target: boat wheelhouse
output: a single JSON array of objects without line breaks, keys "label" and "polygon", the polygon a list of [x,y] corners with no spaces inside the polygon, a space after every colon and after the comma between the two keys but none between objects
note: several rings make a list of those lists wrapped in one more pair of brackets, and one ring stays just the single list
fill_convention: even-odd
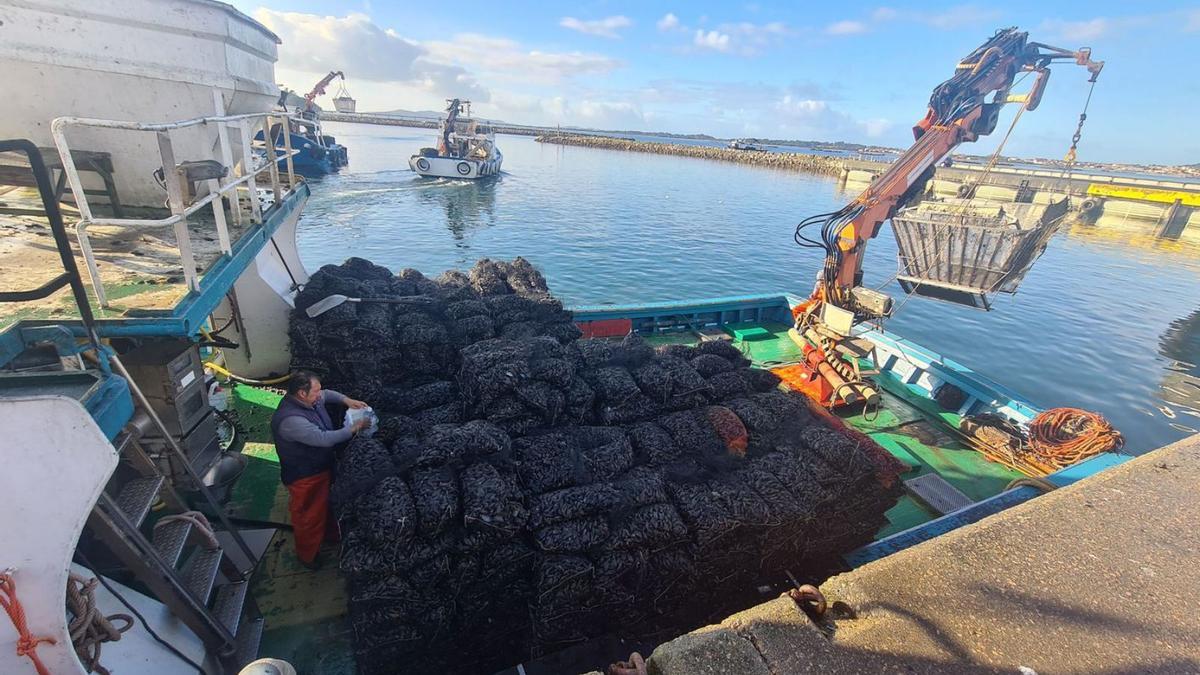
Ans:
[{"label": "boat wheelhouse", "polygon": [[495,142],[495,132],[491,125],[483,121],[472,119],[470,110],[471,102],[458,99],[448,100],[447,116],[439,125],[438,144],[436,148],[423,148],[409,159],[409,166],[414,172],[426,177],[474,179],[500,174],[503,157]]}]

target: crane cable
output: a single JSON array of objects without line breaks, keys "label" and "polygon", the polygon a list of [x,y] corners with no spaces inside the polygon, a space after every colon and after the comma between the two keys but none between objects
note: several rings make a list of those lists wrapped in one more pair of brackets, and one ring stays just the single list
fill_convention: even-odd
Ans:
[{"label": "crane cable", "polygon": [[[976,188],[987,177],[998,162],[1000,155],[1015,129],[1016,125],[1027,108],[1022,104],[1017,110],[1007,131],[993,152],[975,184]],[[913,290],[905,294],[899,305],[892,310],[891,314],[895,315],[915,295],[917,289],[922,285],[919,281],[914,284]],[[960,216],[966,213],[967,207],[971,200],[965,199],[952,214]],[[898,269],[894,275],[877,289],[881,289],[898,278],[902,272]],[[939,249],[934,261],[936,265],[944,251]],[[907,272],[912,265],[911,260],[903,272]]]}]

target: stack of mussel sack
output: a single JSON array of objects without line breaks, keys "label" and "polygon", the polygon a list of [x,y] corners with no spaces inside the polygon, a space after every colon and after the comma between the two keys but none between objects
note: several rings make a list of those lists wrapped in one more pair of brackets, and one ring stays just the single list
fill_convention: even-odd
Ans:
[{"label": "stack of mussel sack", "polygon": [[[340,266],[323,266],[298,295],[291,327],[293,366],[318,372],[327,386],[373,404],[382,419],[376,436],[354,440],[339,458],[331,498],[344,534],[340,568],[348,580],[349,606],[359,667],[364,673],[405,672],[488,672],[597,636],[646,630],[687,630],[746,601],[745,590],[792,574],[807,580],[829,572],[840,555],[870,541],[899,495],[898,464],[876,444],[816,418],[801,395],[780,390],[774,374],[753,368],[736,346],[721,341],[653,348],[636,335],[620,340],[585,339],[530,263],[481,261],[467,274],[452,270],[432,280],[411,269],[394,274],[354,257]],[[401,301],[346,303],[311,320],[303,309],[332,294]]]}]

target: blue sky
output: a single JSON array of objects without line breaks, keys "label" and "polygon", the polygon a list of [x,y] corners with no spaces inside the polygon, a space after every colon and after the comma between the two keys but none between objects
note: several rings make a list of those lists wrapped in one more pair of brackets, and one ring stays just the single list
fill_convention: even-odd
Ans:
[{"label": "blue sky", "polygon": [[[622,2],[595,0],[559,5],[529,2],[418,2],[279,0],[233,2],[283,38],[276,76],[282,84],[304,91],[328,69],[344,70],[360,110],[440,109],[446,96],[473,98],[477,114],[518,123],[578,125],[601,128],[908,145],[912,124],[923,116],[931,89],[952,74],[954,64],[1000,27],[1017,25],[1035,40],[1069,48],[1088,46],[1107,64],[1096,88],[1080,148],[1080,160],[1174,164],[1200,162],[1200,82],[1195,73],[1200,36],[1200,3],[1062,2],[922,3]],[[1024,116],[1004,153],[1058,158],[1065,151],[1087,92],[1086,72],[1070,65],[1058,65],[1039,109]],[[961,150],[990,153],[998,137]]]}]

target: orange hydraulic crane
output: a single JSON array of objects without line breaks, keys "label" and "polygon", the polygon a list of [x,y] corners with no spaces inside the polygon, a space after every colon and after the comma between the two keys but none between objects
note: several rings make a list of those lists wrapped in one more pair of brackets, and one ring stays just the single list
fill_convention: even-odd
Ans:
[{"label": "orange hydraulic crane", "polygon": [[[867,243],[879,233],[882,223],[925,187],[937,164],[963,142],[972,142],[995,131],[1002,105],[1015,102],[1028,111],[1038,107],[1050,74],[1049,64],[1067,60],[1088,69],[1093,84],[1105,63],[1091,60],[1091,49],[1068,50],[1028,41],[1028,33],[1009,28],[1001,30],[958,64],[952,77],[934,89],[926,115],[913,128],[915,142],[857,198],[838,211],[810,217],[796,226],[795,241],[802,246],[825,250],[824,267],[810,299],[795,309],[797,324],[792,337],[805,347],[806,362],[800,366],[806,370],[810,386],[803,387],[809,394],[826,405],[872,399],[878,395],[850,369],[842,355],[853,355],[849,329],[858,321],[886,316],[891,310],[890,298],[875,290],[862,287],[862,264]],[[1029,91],[1015,94],[1010,91],[1021,73],[1037,75]],[[809,237],[804,230],[820,224],[820,237]],[[1067,160],[1072,163],[1079,134],[1077,129]],[[1081,114],[1080,128],[1087,114]]]},{"label": "orange hydraulic crane", "polygon": [[304,95],[305,103],[305,113],[312,113],[316,98],[325,94],[327,86],[335,79],[340,78],[345,79],[344,74],[340,71],[331,71],[319,81],[314,86],[309,92]]}]

